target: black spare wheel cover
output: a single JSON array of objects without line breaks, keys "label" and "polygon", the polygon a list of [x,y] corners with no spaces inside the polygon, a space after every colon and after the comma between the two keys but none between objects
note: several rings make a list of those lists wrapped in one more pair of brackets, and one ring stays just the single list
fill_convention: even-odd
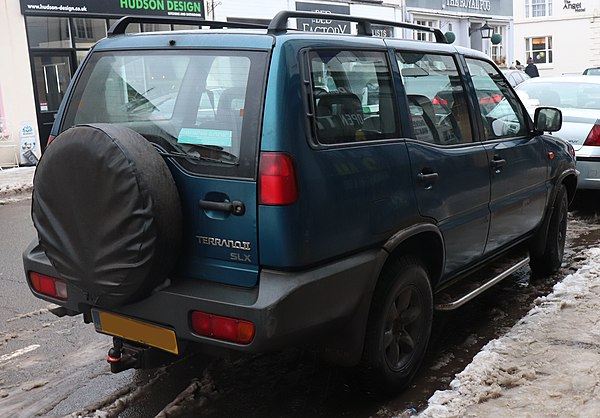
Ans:
[{"label": "black spare wheel cover", "polygon": [[52,264],[64,279],[87,293],[90,303],[97,306],[112,307],[142,298],[165,280],[177,258],[181,235],[181,207],[176,185],[164,160],[144,137],[126,127],[108,124],[91,124],[75,126],[58,135],[46,150],[36,169],[32,202],[32,217],[41,245]]}]

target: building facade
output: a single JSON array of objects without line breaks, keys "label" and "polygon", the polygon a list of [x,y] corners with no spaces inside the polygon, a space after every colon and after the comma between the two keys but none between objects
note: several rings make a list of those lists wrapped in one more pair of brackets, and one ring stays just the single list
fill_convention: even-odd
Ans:
[{"label": "building facade", "polygon": [[581,74],[586,67],[600,66],[600,0],[516,0],[514,7],[515,56],[523,63],[531,57],[538,68],[540,75]]},{"label": "building facade", "polygon": [[[452,44],[479,50],[493,58],[498,65],[507,66],[513,59],[513,41],[514,37],[512,24],[513,6],[513,0],[405,0],[406,16],[406,21],[438,28],[456,40]],[[490,26],[493,35],[487,39],[481,28],[485,25]]]}]

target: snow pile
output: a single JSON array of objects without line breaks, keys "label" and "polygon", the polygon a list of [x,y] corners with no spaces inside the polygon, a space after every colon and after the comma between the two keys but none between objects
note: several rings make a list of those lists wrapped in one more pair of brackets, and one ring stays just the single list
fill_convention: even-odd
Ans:
[{"label": "snow pile", "polygon": [[597,416],[600,409],[600,323],[600,248],[591,248],[584,253],[587,259],[584,266],[555,285],[551,294],[535,301],[536,306],[504,336],[490,342],[476,355],[471,363],[451,382],[449,390],[437,391],[429,400],[429,406],[418,416],[435,418],[442,417],[460,417],[505,416],[509,410],[511,415],[523,417],[550,416]]},{"label": "snow pile", "polygon": [[0,171],[0,204],[26,199],[30,197],[33,186],[33,178],[35,170],[35,167],[19,167]]}]

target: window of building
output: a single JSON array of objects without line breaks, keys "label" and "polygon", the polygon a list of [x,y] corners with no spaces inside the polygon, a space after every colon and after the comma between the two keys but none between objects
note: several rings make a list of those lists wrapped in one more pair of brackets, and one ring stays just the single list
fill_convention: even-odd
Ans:
[{"label": "window of building", "polygon": [[505,49],[504,45],[505,33],[505,26],[495,26],[493,28],[494,34],[497,34],[501,36],[501,42],[497,44],[491,44],[491,57],[497,65],[502,67],[507,66],[506,59]]},{"label": "window of building", "polygon": [[86,49],[90,48],[98,41],[106,36],[107,32],[107,24],[105,19],[74,18],[73,20],[74,40],[76,48],[81,49]]},{"label": "window of building", "polygon": [[[417,31],[412,32],[414,33],[413,38],[416,40],[433,42],[435,40],[434,37],[433,33],[427,32]],[[431,27],[435,27],[435,23],[434,21],[424,20],[415,20],[414,23],[418,25]]]},{"label": "window of building", "polygon": [[525,0],[525,17],[528,18],[552,16],[552,0]]},{"label": "window of building", "polygon": [[532,58],[535,64],[549,64],[553,62],[552,45],[552,38],[553,37],[549,36],[542,37],[526,38],[526,56]]},{"label": "window of building", "polygon": [[26,18],[27,30],[30,48],[71,48],[71,35],[69,27],[69,18],[43,17],[32,16]]}]

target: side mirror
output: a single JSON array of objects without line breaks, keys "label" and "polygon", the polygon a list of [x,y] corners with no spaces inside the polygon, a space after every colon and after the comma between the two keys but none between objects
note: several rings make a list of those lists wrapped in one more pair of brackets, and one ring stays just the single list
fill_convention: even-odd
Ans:
[{"label": "side mirror", "polygon": [[535,109],[534,118],[534,130],[542,132],[555,132],[561,129],[562,125],[562,113],[559,109],[551,107],[539,107]]}]

